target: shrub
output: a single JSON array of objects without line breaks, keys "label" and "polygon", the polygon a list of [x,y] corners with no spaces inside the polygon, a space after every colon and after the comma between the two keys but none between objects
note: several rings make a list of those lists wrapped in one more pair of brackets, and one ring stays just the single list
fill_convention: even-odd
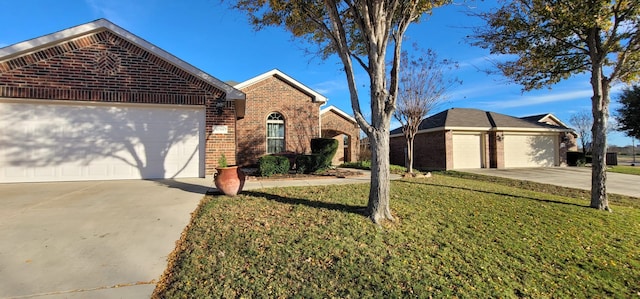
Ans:
[{"label": "shrub", "polygon": [[330,138],[315,138],[311,140],[311,146],[312,154],[320,155],[319,162],[318,160],[319,166],[317,170],[329,168],[331,165],[332,160],[336,153],[338,148],[339,144],[338,140]]},{"label": "shrub", "polygon": [[581,152],[567,152],[567,164],[570,166],[582,166],[586,163],[586,159],[583,153]]},{"label": "shrub", "polygon": [[290,166],[289,160],[283,156],[268,155],[260,158],[258,162],[259,164],[259,172],[261,176],[266,177],[276,174],[284,174],[288,173]]},{"label": "shrub", "polygon": [[321,162],[323,161],[323,157],[318,154],[313,154],[309,155],[300,155],[296,157],[296,172],[301,174],[304,173],[313,173],[321,168]]}]

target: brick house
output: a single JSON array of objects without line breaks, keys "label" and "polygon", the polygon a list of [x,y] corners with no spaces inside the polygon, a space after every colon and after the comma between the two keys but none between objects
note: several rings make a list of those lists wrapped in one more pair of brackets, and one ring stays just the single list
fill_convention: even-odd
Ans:
[{"label": "brick house", "polygon": [[[266,127],[268,123],[277,129],[286,124],[284,143],[274,136],[272,143],[277,149],[304,152],[304,139],[321,135],[319,109],[325,98],[278,71],[263,74],[265,80],[251,80],[235,88],[225,83],[105,19],[95,21],[29,40],[0,49],[0,140],[0,182],[17,182],[200,177],[213,174],[219,157],[224,154],[231,165],[256,158],[262,152],[248,148],[246,144],[266,150],[267,136],[258,134],[252,123],[259,120]],[[277,106],[266,98],[277,99],[281,105]]]},{"label": "brick house", "polygon": [[[538,115],[519,118],[493,112],[464,108],[452,108],[424,119],[421,123],[414,140],[414,167],[418,169],[444,170],[455,169],[484,168],[539,167],[566,166],[567,151],[576,149],[576,134],[556,117],[551,114]],[[392,164],[405,165],[406,159],[406,140],[400,127],[391,131],[390,146],[390,159]]]}]

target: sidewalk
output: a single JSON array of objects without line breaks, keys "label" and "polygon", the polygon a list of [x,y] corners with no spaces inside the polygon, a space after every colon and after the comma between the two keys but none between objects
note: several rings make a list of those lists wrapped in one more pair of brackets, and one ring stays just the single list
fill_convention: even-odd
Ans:
[{"label": "sidewalk", "polygon": [[[255,179],[246,181],[243,190],[252,190],[264,188],[284,187],[301,186],[313,186],[330,185],[343,184],[366,183],[370,183],[371,175],[370,171],[364,170],[357,170],[364,174],[360,176],[354,176],[342,178],[330,177],[316,177],[318,178],[311,177],[300,179],[277,179],[273,180],[265,179]],[[396,175],[391,175],[391,179],[396,179],[401,176]]]},{"label": "sidewalk", "polygon": [[[536,182],[585,190],[591,190],[591,167],[550,167],[548,168],[534,168],[480,169],[471,169],[459,170],[462,172],[501,177],[519,180]],[[640,176],[625,174],[607,172],[607,192],[634,197],[640,197]]]},{"label": "sidewalk", "polygon": [[[346,184],[370,183],[371,177],[371,173],[369,170],[351,169],[347,170],[361,172],[363,174],[359,176],[349,176],[344,178],[328,177],[309,177],[298,179],[292,178],[294,179],[251,179],[246,181],[243,190],[252,190],[265,188],[288,187],[295,187],[331,185]],[[390,174],[390,179],[393,180],[400,179],[402,176],[395,174]],[[211,190],[215,190],[215,186],[213,186]]]}]

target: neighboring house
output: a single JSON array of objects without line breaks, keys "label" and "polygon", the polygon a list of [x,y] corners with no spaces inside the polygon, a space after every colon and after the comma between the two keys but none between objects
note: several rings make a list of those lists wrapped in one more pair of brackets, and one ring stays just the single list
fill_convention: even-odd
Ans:
[{"label": "neighboring house", "polygon": [[309,138],[321,136],[320,107],[327,99],[277,70],[267,73],[233,87],[221,81],[104,19],[91,22],[0,49],[0,178],[0,182],[20,182],[201,177],[213,174],[219,157],[224,154],[230,164],[253,163],[262,154],[281,151],[309,152]]},{"label": "neighboring house", "polygon": [[[552,114],[548,114],[519,118],[493,112],[463,108],[452,108],[424,119],[421,123],[414,141],[414,167],[420,169],[447,169],[534,167],[546,167],[566,165],[566,151],[576,149],[575,133]],[[406,157],[406,141],[401,127],[391,131],[390,146],[390,156],[392,164],[405,165]]]}]

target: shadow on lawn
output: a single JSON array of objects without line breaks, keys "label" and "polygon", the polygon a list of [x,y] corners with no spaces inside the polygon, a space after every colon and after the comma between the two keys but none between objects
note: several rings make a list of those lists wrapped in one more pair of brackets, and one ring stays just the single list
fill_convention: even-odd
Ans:
[{"label": "shadow on lawn", "polygon": [[453,186],[424,182],[425,183],[420,182],[408,181],[404,180],[399,182],[411,184],[426,185],[438,187],[444,187],[454,189],[463,190],[482,193],[489,194],[525,199],[537,201],[541,202],[558,204],[575,206],[580,207],[588,208],[589,206],[572,203],[553,200],[536,198],[524,196],[505,193],[495,192],[488,191],[475,189],[464,187]]},{"label": "shadow on lawn", "polygon": [[283,197],[278,195],[260,192],[252,191],[243,191],[242,194],[247,196],[260,197],[266,198],[268,200],[275,201],[281,203],[292,205],[302,205],[314,208],[343,212],[351,213],[360,215],[365,216],[366,207],[341,204],[337,203],[331,203],[306,199],[296,198]]}]

